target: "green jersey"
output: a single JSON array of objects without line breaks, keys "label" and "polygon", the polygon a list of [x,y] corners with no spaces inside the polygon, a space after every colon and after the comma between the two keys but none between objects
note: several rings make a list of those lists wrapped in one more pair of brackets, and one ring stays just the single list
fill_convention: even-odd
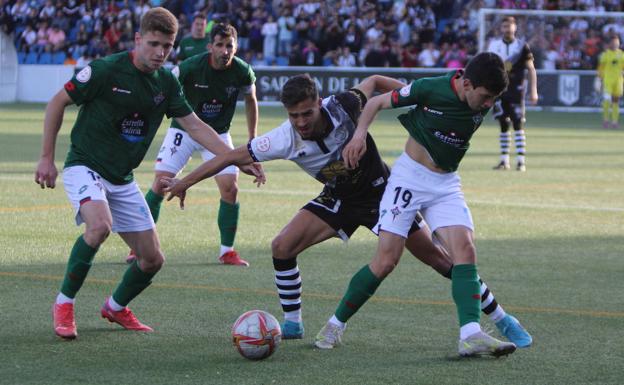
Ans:
[{"label": "green jersey", "polygon": [[195,55],[201,54],[207,52],[208,49],[207,46],[210,42],[210,38],[207,34],[204,38],[197,39],[190,36],[185,37],[180,41],[178,54],[177,55],[178,60],[182,61]]},{"label": "green jersey", "polygon": [[170,71],[162,68],[151,73],[145,73],[136,68],[132,62],[132,53],[122,52],[92,62],[65,84],[65,89],[71,98],[80,108],[77,119],[71,132],[71,144],[64,166],[84,165],[99,173],[102,177],[114,184],[126,184],[133,180],[132,170],[138,166],[144,157],[165,114],[170,117],[182,117],[191,114],[192,110],[185,99],[180,84]]},{"label": "green jersey", "polygon": [[463,71],[458,69],[443,76],[418,79],[411,84],[400,89],[394,90],[391,95],[391,103],[393,108],[414,105],[407,113],[400,115],[398,119],[416,141],[425,147],[437,166],[446,171],[451,172],[456,171],[461,160],[469,147],[469,142],[474,132],[478,129],[489,109],[478,111],[472,110],[466,102],[460,100],[454,86],[454,79],[462,76]]},{"label": "green jersey", "polygon": [[[255,81],[255,75],[249,64],[235,56],[230,66],[223,70],[216,70],[211,65],[211,53],[205,53],[201,55],[197,55],[182,62],[178,67],[174,68],[172,72],[177,75],[184,89],[185,96],[200,119],[211,126],[220,134],[228,131],[236,108],[236,104],[239,92],[249,93]],[[171,127],[182,129],[179,124],[174,120]]]}]

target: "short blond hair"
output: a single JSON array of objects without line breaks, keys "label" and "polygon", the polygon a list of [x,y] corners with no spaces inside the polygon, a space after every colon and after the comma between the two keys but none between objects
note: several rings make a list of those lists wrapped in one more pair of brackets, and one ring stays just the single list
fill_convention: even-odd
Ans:
[{"label": "short blond hair", "polygon": [[176,17],[168,10],[162,7],[155,7],[146,12],[141,19],[140,26],[140,34],[143,35],[149,32],[157,31],[167,35],[176,35],[178,30],[178,23]]}]

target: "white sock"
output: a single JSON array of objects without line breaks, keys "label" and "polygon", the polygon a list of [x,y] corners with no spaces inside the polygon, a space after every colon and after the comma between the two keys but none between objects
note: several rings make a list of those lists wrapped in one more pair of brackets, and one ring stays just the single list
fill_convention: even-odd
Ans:
[{"label": "white sock", "polygon": [[224,255],[226,253],[230,251],[234,250],[233,246],[227,246],[221,245],[220,248],[220,257]]},{"label": "white sock", "polygon": [[120,305],[114,300],[112,296],[110,296],[108,300],[108,306],[115,312],[123,310],[126,307]]},{"label": "white sock", "polygon": [[330,323],[339,327],[342,329],[345,329],[346,327],[346,323],[343,322],[338,320],[334,314],[330,319],[329,322]]},{"label": "white sock", "polygon": [[300,323],[302,323],[302,313],[301,309],[284,313],[284,318],[286,321],[290,321]]},{"label": "white sock", "polygon": [[476,322],[470,322],[460,327],[460,340],[464,340],[470,336],[481,331],[480,324]]},{"label": "white sock", "polygon": [[56,304],[62,304],[69,303],[73,304],[75,303],[75,299],[74,298],[70,298],[63,294],[64,293],[59,292],[56,299]]},{"label": "white sock", "polygon": [[497,322],[504,318],[506,315],[506,313],[500,305],[493,311],[493,312],[488,315],[492,322],[496,323]]}]

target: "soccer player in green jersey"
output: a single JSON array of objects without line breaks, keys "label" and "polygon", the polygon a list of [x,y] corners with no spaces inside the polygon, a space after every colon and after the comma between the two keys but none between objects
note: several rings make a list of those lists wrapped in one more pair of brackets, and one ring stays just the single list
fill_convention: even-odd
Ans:
[{"label": "soccer player in green jersey", "polygon": [[[215,129],[223,141],[232,149],[232,140],[229,131],[236,107],[237,98],[241,90],[244,95],[248,135],[250,140],[256,136],[257,130],[258,111],[255,87],[255,75],[250,66],[242,60],[234,56],[237,49],[237,31],[232,25],[216,24],[211,31],[211,51],[200,55],[196,55],[184,61],[172,71],[178,78],[183,87],[185,95],[198,117]],[[200,152],[204,161],[212,159],[215,155],[192,139],[175,118],[168,131],[156,160],[154,183],[145,197],[155,223],[158,219],[164,193],[160,180],[164,177],[174,177],[183,169],[195,151]],[[233,265],[248,266],[248,262],[240,258],[238,252],[233,248],[239,216],[238,190],[237,183],[238,167],[230,166],[221,171],[215,178],[221,197],[218,215],[218,224],[222,244],[218,255],[220,263]],[[131,262],[134,258],[132,251],[126,260]]]},{"label": "soccer player in green jersey", "polygon": [[370,297],[398,263],[404,248],[408,232],[419,210],[431,229],[452,260],[452,295],[458,311],[460,328],[459,353],[462,357],[480,354],[505,355],[516,350],[515,344],[497,340],[480,329],[480,293],[476,262],[476,252],[473,240],[473,222],[462,192],[457,167],[469,146],[469,141],[495,100],[506,88],[508,79],[502,60],[495,53],[480,53],[469,62],[464,70],[453,71],[444,76],[420,79],[402,88],[371,98],[364,108],[351,142],[342,151],[347,168],[355,168],[366,149],[367,130],[380,109],[414,106],[410,111],[399,116],[399,120],[409,133],[404,152],[395,163],[380,203],[378,228],[379,236],[377,252],[371,262],[354,275],[335,313],[317,335],[315,345],[320,348],[329,349],[339,344],[347,322]]},{"label": "soccer player in green jersey", "polygon": [[[281,159],[292,160],[304,171],[325,185],[322,192],[303,207],[271,242],[276,286],[284,314],[282,329],[282,339],[303,339],[302,294],[303,279],[297,261],[298,255],[311,246],[337,236],[346,242],[361,225],[377,234],[378,208],[388,179],[389,169],[382,160],[372,136],[367,135],[367,149],[356,168],[346,169],[342,159],[342,152],[356,126],[362,109],[374,92],[387,92],[407,85],[397,80],[379,75],[368,77],[348,91],[338,93],[321,100],[314,80],[308,75],[295,75],[284,84],[280,98],[288,114],[288,120],[272,130],[256,137],[247,144],[205,162],[182,179],[163,178],[170,200],[174,196],[178,197],[183,208],[187,188],[233,164],[246,164]],[[420,215],[416,215],[404,245],[413,255],[445,277],[451,279],[452,263],[446,252],[432,242],[431,232]],[[531,337],[514,318],[503,310],[484,281],[480,280],[481,309],[492,319],[503,335],[516,344],[530,343]]]},{"label": "soccer player in green jersey", "polygon": [[178,61],[182,61],[195,55],[201,54],[206,52],[210,42],[210,38],[206,32],[206,27],[207,23],[206,16],[200,12],[196,12],[193,17],[193,21],[191,25],[191,35],[182,38],[178,47],[177,56]]},{"label": "soccer player in green jersey", "polygon": [[[111,232],[118,232],[122,239],[137,253],[137,260],[130,265],[117,288],[101,307],[101,316],[128,329],[148,332],[153,330],[139,321],[126,305],[150,285],[152,279],[162,266],[164,258],[149,209],[131,171],[140,164],[164,116],[174,116],[193,138],[215,153],[222,153],[229,150],[212,128],[200,120],[184,98],[182,89],[176,77],[162,66],[171,51],[178,26],[176,18],[166,9],[159,7],[150,10],[141,18],[140,31],[135,34],[135,51],[115,54],[92,62],[72,78],[51,100],[46,108],[41,156],[36,170],[35,181],[42,187],[54,188],[58,173],[54,161],[56,139],[62,123],[65,108],[72,103],[80,106],[79,114],[71,133],[71,143],[63,171],[63,179],[66,192],[75,210],[76,224],[86,223],[85,232],[76,240],[70,254],[66,273],[59,293],[53,306],[54,330],[61,337],[73,340],[77,335],[74,313],[74,300],[88,273],[97,250]],[[256,168],[257,178],[263,178],[261,170]]]}]

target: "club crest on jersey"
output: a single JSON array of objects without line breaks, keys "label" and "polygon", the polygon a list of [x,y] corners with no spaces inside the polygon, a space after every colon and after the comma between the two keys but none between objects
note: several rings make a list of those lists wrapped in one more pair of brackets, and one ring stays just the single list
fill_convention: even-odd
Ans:
[{"label": "club crest on jersey", "polygon": [[148,126],[147,119],[140,113],[136,112],[130,114],[123,118],[119,124],[119,128],[121,136],[127,141],[133,143],[140,142],[144,140],[148,130]]},{"label": "club crest on jersey", "polygon": [[267,137],[261,137],[263,138],[259,138],[256,143],[256,147],[259,152],[265,152],[269,151],[270,147],[270,139]]},{"label": "club crest on jersey", "polygon": [[237,94],[238,90],[238,88],[236,87],[230,86],[225,88],[225,91],[229,99],[230,98],[231,98]]},{"label": "club crest on jersey", "polygon": [[92,72],[92,71],[90,66],[85,66],[76,76],[76,80],[77,80],[82,83],[84,83],[88,82],[91,76]]},{"label": "club crest on jersey", "polygon": [[476,114],[475,116],[474,114],[472,118],[474,123],[474,128],[475,130],[481,125],[483,120],[483,116],[480,114]]},{"label": "club crest on jersey", "polygon": [[161,91],[158,95],[154,96],[154,98],[153,99],[156,106],[160,105],[165,99],[165,97],[163,93]]},{"label": "club crest on jersey", "polygon": [[337,126],[335,130],[334,138],[335,137],[336,142],[341,143],[345,142],[348,138],[348,134],[347,129],[341,126]]}]

